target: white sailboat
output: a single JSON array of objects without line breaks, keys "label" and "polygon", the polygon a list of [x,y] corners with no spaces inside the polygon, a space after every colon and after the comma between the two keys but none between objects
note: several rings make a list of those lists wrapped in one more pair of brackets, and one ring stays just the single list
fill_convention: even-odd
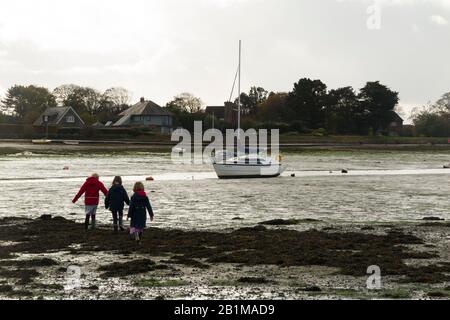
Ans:
[{"label": "white sailboat", "polygon": [[239,40],[239,61],[238,74],[239,78],[238,83],[238,142],[238,154],[236,155],[223,152],[218,156],[213,159],[213,165],[217,176],[221,179],[235,179],[244,178],[248,179],[253,178],[271,178],[280,176],[285,171],[287,166],[282,163],[281,156],[278,155],[276,159],[259,154],[259,150],[253,153],[246,152],[240,140],[241,116],[241,60],[242,44]]}]

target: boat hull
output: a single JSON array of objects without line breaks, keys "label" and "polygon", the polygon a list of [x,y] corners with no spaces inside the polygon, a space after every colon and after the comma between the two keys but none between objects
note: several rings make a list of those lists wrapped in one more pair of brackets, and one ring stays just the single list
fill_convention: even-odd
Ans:
[{"label": "boat hull", "polygon": [[214,164],[214,168],[219,179],[246,179],[269,178],[274,178],[279,176],[286,170],[286,165],[279,164],[263,165],[237,164]]}]

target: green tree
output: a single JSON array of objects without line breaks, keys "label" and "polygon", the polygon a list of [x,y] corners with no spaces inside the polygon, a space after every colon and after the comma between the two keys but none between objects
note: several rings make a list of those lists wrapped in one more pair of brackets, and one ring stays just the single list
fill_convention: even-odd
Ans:
[{"label": "green tree", "polygon": [[312,80],[307,78],[299,79],[299,82],[295,83],[293,91],[289,93],[288,102],[287,102],[290,109],[294,111],[296,116],[296,120],[300,120],[311,129],[315,129],[323,127],[325,123],[325,109],[327,98],[327,87],[321,80]]},{"label": "green tree", "polygon": [[[248,115],[252,116],[257,114],[258,110],[258,105],[266,101],[268,95],[268,91],[261,87],[254,87],[256,86],[250,88],[249,94],[241,93],[241,110],[243,115]],[[237,99],[236,102],[237,104]]]},{"label": "green tree", "polygon": [[393,112],[399,101],[398,92],[393,91],[389,88],[378,81],[374,82],[368,82],[360,91],[358,97],[363,108],[368,114],[368,122],[373,131],[377,132],[386,130],[392,121]]},{"label": "green tree", "polygon": [[272,92],[265,101],[261,102],[258,106],[258,119],[265,122],[273,121],[277,122],[281,122],[285,121],[288,122],[293,119],[293,111],[287,107],[288,93],[274,93]]},{"label": "green tree", "polygon": [[78,87],[73,90],[67,97],[63,102],[63,106],[69,106],[75,109],[80,115],[87,114],[93,117],[101,111],[103,95],[95,89],[87,87]]},{"label": "green tree", "polygon": [[416,129],[417,134],[422,136],[437,137],[448,137],[450,134],[450,115],[440,114],[430,109],[424,109],[414,115],[413,122]]},{"label": "green tree", "polygon": [[329,133],[336,134],[348,134],[359,133],[364,130],[367,134],[366,122],[365,119],[366,115],[359,102],[355,90],[351,87],[343,87],[341,88],[329,90],[326,109],[326,128]]},{"label": "green tree", "polygon": [[39,115],[41,113],[48,107],[55,107],[56,105],[55,97],[51,94],[47,88],[32,85],[28,86],[16,85],[8,89],[6,96],[2,102],[3,108],[9,112],[11,112],[19,118],[24,123],[33,123]]}]

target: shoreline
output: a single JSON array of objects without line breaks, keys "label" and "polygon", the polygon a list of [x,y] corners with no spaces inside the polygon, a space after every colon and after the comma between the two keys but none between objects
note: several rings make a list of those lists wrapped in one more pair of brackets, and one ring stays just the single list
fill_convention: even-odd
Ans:
[{"label": "shoreline", "polygon": [[[121,152],[147,152],[170,153],[176,144],[172,143],[139,142],[125,141],[121,142],[105,141],[101,142],[95,141],[84,141],[77,145],[66,145],[61,142],[42,145],[32,143],[28,140],[0,140],[0,155],[6,155],[15,154],[23,152],[34,152],[42,154],[55,154],[94,153],[99,154]],[[349,151],[371,151],[375,152],[382,151],[390,151],[394,152],[399,151],[410,152],[431,151],[450,152],[450,144],[364,144],[354,143],[355,144],[342,143],[281,143],[280,148],[281,152],[289,153],[304,152]]]},{"label": "shoreline", "polygon": [[[151,228],[145,232],[142,245],[138,247],[125,233],[113,234],[110,225],[101,225],[98,230],[86,232],[81,224],[59,217],[46,216],[34,220],[16,218],[0,219],[0,297],[11,299],[115,299],[119,298],[128,299],[140,298],[149,299],[237,299],[245,297],[253,299],[376,299],[381,298],[404,299],[437,299],[450,297],[450,255],[448,234],[449,222],[424,221],[409,225],[387,224],[382,225],[356,224],[331,224],[319,227],[314,221],[269,221],[252,227],[225,231],[174,230]],[[366,289],[367,267],[377,264],[382,268],[382,290]],[[81,267],[81,285],[73,290],[65,290],[68,266]],[[302,231],[292,230],[296,223],[308,226]]]}]

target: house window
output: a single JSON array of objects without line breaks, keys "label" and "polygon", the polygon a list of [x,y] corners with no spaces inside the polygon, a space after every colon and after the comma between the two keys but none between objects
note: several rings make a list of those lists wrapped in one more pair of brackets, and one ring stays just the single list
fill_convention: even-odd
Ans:
[{"label": "house window", "polygon": [[66,122],[69,123],[75,123],[75,117],[72,115],[70,115],[66,117]]}]

